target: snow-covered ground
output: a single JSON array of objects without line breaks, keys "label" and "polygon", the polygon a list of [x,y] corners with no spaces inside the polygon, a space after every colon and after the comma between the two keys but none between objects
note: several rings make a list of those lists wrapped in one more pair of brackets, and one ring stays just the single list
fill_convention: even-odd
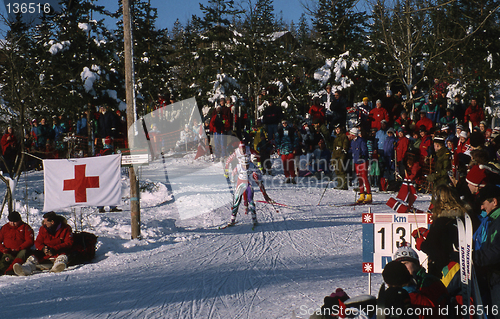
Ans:
[{"label": "snow-covered ground", "polygon": [[[170,158],[154,162],[138,171],[141,181],[141,228],[142,240],[131,240],[128,180],[123,169],[123,212],[99,214],[93,207],[62,212],[74,229],[90,231],[99,236],[97,256],[93,263],[77,266],[61,273],[41,273],[26,277],[0,276],[0,318],[260,318],[308,318],[310,313],[322,305],[325,296],[341,287],[351,296],[368,293],[368,276],[362,273],[361,215],[368,207],[339,206],[354,201],[354,192],[329,189],[318,207],[324,185],[308,184],[302,177],[297,185],[281,184],[284,175],[265,176],[268,193],[273,200],[289,206],[275,209],[269,204],[257,203],[258,226],[252,231],[250,215],[245,215],[240,208],[237,226],[221,230],[217,228],[227,223],[230,217],[230,206],[227,183],[222,178],[222,165],[200,160],[193,161],[192,153],[184,158]],[[18,185],[16,207],[37,233],[42,220],[43,194],[43,172],[30,172],[23,175]],[[373,275],[372,280],[373,295],[382,282],[381,275]],[[375,203],[385,203],[390,194],[374,194]],[[382,204],[372,206],[372,212],[390,212],[389,208]],[[429,197],[420,197],[415,206],[424,208],[428,205]],[[167,188],[165,170],[167,170],[173,196]],[[0,220],[1,225],[7,222],[5,210]],[[256,200],[264,200],[256,186]],[[213,180],[213,187],[202,181]]]}]

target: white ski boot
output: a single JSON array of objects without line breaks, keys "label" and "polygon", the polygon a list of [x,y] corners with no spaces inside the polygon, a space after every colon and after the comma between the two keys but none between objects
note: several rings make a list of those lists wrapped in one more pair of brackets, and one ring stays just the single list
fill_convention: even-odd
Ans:
[{"label": "white ski boot", "polygon": [[26,276],[31,275],[36,268],[37,263],[38,265],[38,261],[35,256],[31,256],[27,258],[26,262],[21,265],[21,264],[17,263],[13,265],[13,270],[16,275],[21,276]]},{"label": "white ski boot", "polygon": [[61,272],[66,269],[68,261],[68,257],[65,255],[59,255],[55,260],[53,265],[51,269],[50,268],[50,272],[56,272],[54,273]]}]

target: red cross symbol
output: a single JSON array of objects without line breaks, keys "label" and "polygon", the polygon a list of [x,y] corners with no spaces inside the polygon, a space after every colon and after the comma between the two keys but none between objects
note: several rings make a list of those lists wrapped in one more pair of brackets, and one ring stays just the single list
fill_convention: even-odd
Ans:
[{"label": "red cross symbol", "polygon": [[87,202],[87,196],[86,192],[87,188],[99,188],[99,176],[91,176],[89,177],[85,176],[86,164],[81,165],[75,165],[75,178],[73,179],[62,181],[64,182],[63,191],[67,191],[74,190],[75,192],[75,203],[83,202]]}]

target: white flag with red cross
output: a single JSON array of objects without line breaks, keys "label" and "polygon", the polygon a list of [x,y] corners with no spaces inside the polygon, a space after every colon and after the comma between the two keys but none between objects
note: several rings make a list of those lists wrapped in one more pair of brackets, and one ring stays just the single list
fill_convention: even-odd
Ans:
[{"label": "white flag with red cross", "polygon": [[69,159],[43,160],[44,174],[44,206],[43,211],[52,211],[64,208],[78,206],[115,206],[120,204],[121,196],[121,175],[120,171],[121,155],[118,154],[114,155]]}]

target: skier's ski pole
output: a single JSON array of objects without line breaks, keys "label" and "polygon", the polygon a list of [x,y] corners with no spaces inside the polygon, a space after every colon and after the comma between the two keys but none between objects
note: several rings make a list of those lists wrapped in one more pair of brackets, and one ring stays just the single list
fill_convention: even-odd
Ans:
[{"label": "skier's ski pole", "polygon": [[317,205],[318,206],[319,206],[322,200],[322,199],[324,196],[329,185],[331,181],[328,181],[327,185],[325,187],[323,192]]},{"label": "skier's ski pole", "polygon": [[357,191],[355,188],[354,191],[355,196],[354,197],[354,201],[353,210],[355,210],[355,206],[357,202],[357,198],[356,200],[357,196]]},{"label": "skier's ski pole", "polygon": [[273,209],[277,212],[275,213],[279,213],[281,212],[277,209],[272,200],[268,202],[272,205]]},{"label": "skier's ski pole", "polygon": [[2,206],[0,212],[0,218],[2,214],[6,203],[6,198],[5,195],[2,203]]},{"label": "skier's ski pole", "polygon": [[399,172],[399,170],[397,158],[397,143],[396,146],[394,149],[394,155],[395,173],[395,179],[398,180],[402,177],[401,176]]}]

